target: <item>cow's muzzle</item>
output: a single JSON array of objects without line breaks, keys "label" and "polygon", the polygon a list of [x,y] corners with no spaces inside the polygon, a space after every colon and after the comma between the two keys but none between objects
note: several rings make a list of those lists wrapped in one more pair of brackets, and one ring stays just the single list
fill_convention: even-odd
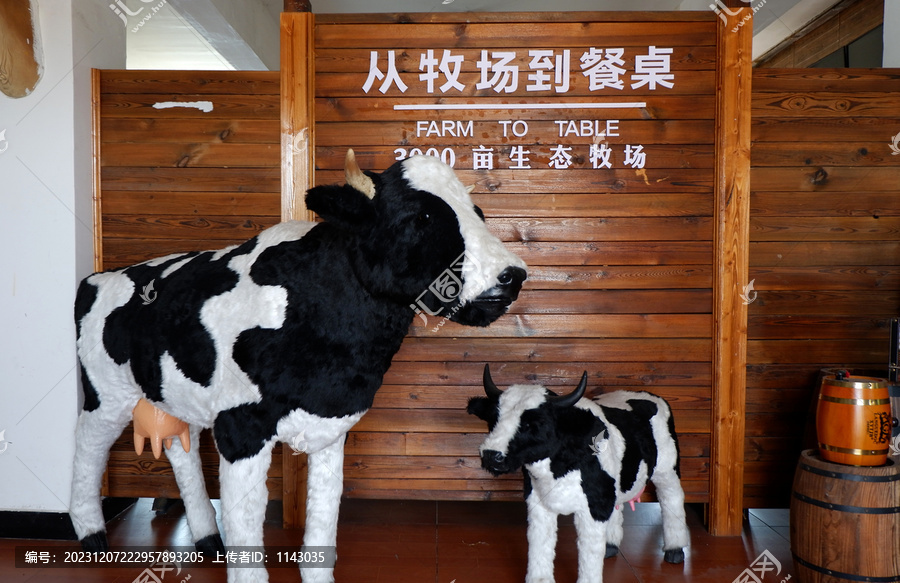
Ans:
[{"label": "cow's muzzle", "polygon": [[505,313],[510,305],[517,299],[523,283],[527,277],[527,273],[524,269],[514,266],[509,266],[498,275],[498,283],[462,306],[450,319],[466,325],[487,326]]},{"label": "cow's muzzle", "polygon": [[506,456],[501,452],[494,450],[485,450],[481,453],[482,467],[495,476],[510,472],[511,470],[508,466]]}]

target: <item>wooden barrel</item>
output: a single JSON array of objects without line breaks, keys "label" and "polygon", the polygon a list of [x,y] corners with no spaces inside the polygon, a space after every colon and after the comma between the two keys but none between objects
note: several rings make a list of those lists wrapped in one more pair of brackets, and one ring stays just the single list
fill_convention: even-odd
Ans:
[{"label": "wooden barrel", "polygon": [[795,475],[790,510],[790,536],[795,572],[800,583],[841,583],[860,581],[885,583],[900,582],[900,467],[892,462],[879,467],[855,467],[831,463],[821,459],[815,449],[802,452]]},{"label": "wooden barrel", "polygon": [[842,378],[838,375],[828,375],[822,378],[816,414],[816,429],[819,448],[822,458],[828,461],[857,466],[876,466],[886,463],[891,435],[892,419],[887,380],[873,377],[857,376]]}]

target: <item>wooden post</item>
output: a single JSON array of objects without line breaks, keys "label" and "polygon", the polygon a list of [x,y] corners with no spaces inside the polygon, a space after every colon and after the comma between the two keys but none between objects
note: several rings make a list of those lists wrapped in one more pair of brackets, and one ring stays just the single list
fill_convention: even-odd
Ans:
[{"label": "wooden post", "polygon": [[[305,204],[305,193],[314,183],[314,15],[309,12],[288,12],[281,14],[281,146],[282,168],[282,220],[314,220],[314,214],[307,210]],[[301,528],[305,523],[307,458],[305,454],[294,455],[294,451],[287,445],[283,443],[283,528]]]},{"label": "wooden post", "polygon": [[714,322],[713,387],[709,529],[712,535],[727,536],[739,535],[742,527],[747,335],[747,303],[744,299],[748,275],[751,79],[752,9],[743,8],[720,12],[718,23],[715,204],[714,265]]},{"label": "wooden post", "polygon": [[281,14],[281,144],[282,166],[282,220],[313,220],[315,216],[306,209],[304,197],[307,189],[313,186],[315,161],[314,132],[314,14],[307,12],[294,12]]},{"label": "wooden post", "polygon": [[100,116],[101,69],[91,69],[91,79],[92,101],[91,111],[92,117],[92,168],[93,182],[92,186],[93,248],[93,268],[95,272],[103,271],[102,207],[101,202],[101,165]]}]

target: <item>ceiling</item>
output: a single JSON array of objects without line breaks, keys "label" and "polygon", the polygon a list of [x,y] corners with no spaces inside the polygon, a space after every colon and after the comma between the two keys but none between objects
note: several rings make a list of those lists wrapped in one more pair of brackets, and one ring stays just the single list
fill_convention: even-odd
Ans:
[{"label": "ceiling", "polygon": [[[157,11],[151,14],[142,10],[148,0],[118,0],[117,4],[130,6],[137,14],[127,16],[127,67],[134,69],[230,69],[253,70],[278,68],[278,16],[283,6],[283,0],[160,0]],[[551,3],[546,0],[311,0],[314,13],[434,12],[542,12],[552,6],[554,12],[581,11],[653,11],[714,10],[716,0],[557,0]],[[840,0],[740,0],[755,10],[752,22],[754,33],[753,58],[757,59]]]}]

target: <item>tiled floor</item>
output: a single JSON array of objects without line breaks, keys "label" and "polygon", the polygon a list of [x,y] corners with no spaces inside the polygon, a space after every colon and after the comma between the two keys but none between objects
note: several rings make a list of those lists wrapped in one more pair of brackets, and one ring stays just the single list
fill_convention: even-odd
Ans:
[{"label": "tiled floor", "polygon": [[[338,546],[339,557],[335,574],[337,583],[521,583],[525,576],[527,550],[524,503],[408,502],[349,500],[342,504]],[[751,510],[740,537],[713,537],[703,528],[700,506],[687,507],[692,544],[683,565],[672,565],[662,561],[660,512],[657,504],[638,504],[634,513],[627,509],[625,535],[619,556],[605,561],[604,580],[608,583],[731,583],[766,550],[780,562],[780,572],[768,571],[763,579],[763,583],[780,583],[794,572],[788,542],[788,510]],[[165,549],[191,544],[182,506],[178,505],[160,517],[151,510],[151,500],[143,499],[108,524],[110,544],[114,547],[133,545]],[[0,540],[0,582],[78,582],[127,583],[156,580],[140,578],[145,567],[90,568],[14,568],[14,548],[47,545],[46,541]],[[570,518],[562,518],[560,528],[556,568],[556,583],[575,583],[577,574],[574,526]],[[185,568],[179,573],[172,571],[164,574],[163,583],[196,583],[225,581],[224,568]],[[303,532],[281,530],[278,508],[272,508],[266,524],[266,546],[299,546]],[[269,568],[272,583],[301,581],[296,568]]]}]

